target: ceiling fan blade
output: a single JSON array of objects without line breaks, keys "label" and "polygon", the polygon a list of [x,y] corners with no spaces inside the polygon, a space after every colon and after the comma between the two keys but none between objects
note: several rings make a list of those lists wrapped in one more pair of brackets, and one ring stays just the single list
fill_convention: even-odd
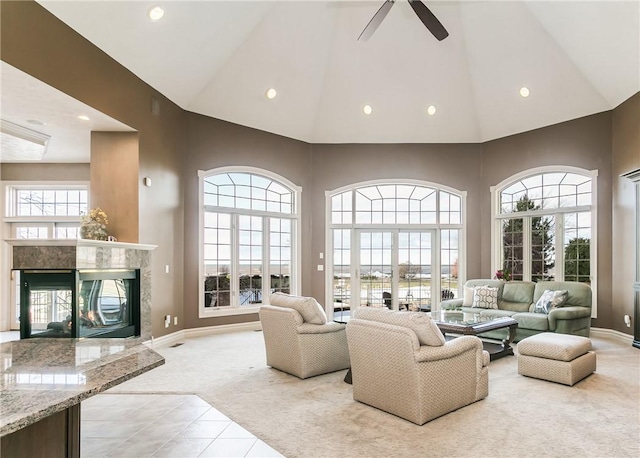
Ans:
[{"label": "ceiling fan blade", "polygon": [[358,42],[361,39],[365,41],[368,40],[379,26],[386,16],[396,0],[386,0],[384,4],[380,8],[367,25],[358,38]]},{"label": "ceiling fan blade", "polygon": [[441,23],[422,1],[418,0],[409,0],[409,3],[418,17],[429,30],[436,38],[437,40],[441,41],[446,38],[449,34]]}]

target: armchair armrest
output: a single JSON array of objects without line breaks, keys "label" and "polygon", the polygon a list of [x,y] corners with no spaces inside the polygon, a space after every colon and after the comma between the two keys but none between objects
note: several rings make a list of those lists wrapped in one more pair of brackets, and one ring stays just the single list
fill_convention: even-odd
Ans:
[{"label": "armchair armrest", "polygon": [[448,310],[461,308],[464,300],[460,298],[461,299],[455,299],[445,300],[441,302],[441,309]]},{"label": "armchair armrest", "polygon": [[455,339],[448,341],[442,346],[421,346],[419,350],[415,352],[415,362],[435,361],[452,358],[461,354],[467,351],[476,351],[483,352],[483,347],[482,342],[478,337],[472,336],[462,336]]},{"label": "armchair armrest", "polygon": [[323,334],[341,331],[345,329],[346,325],[344,324],[332,322],[328,322],[322,325],[308,323],[304,323],[300,325],[296,328],[299,334]]}]

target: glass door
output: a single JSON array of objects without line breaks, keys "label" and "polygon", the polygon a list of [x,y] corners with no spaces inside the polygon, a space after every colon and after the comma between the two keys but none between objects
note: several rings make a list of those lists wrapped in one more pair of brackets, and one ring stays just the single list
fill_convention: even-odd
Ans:
[{"label": "glass door", "polygon": [[431,305],[432,291],[436,291],[433,286],[433,261],[434,251],[433,246],[434,234],[430,231],[399,231],[398,236],[398,304],[400,310],[423,311],[431,311]]},{"label": "glass door", "polygon": [[359,282],[360,300],[358,305],[363,306],[385,307],[392,308],[392,302],[394,286],[394,270],[396,255],[393,242],[394,232],[360,231],[359,236],[359,260],[357,278]]},{"label": "glass door", "polygon": [[[431,311],[431,291],[437,291],[435,283],[438,279],[431,275],[436,251],[433,246],[435,238],[434,231],[415,231],[395,230],[391,231],[359,230],[356,238],[358,258],[355,276],[357,284],[353,285],[354,293],[359,290],[359,302],[351,300],[351,306],[363,306],[386,307],[396,310]],[[356,294],[351,295],[355,300]]]}]

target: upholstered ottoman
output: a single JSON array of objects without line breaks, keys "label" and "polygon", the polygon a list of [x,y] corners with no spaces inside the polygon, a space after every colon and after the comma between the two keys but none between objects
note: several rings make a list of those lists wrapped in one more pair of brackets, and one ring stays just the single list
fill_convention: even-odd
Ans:
[{"label": "upholstered ottoman", "polygon": [[596,355],[591,349],[591,342],[589,338],[579,336],[547,332],[528,337],[520,341],[517,346],[518,354],[518,374],[572,386],[596,370]]}]

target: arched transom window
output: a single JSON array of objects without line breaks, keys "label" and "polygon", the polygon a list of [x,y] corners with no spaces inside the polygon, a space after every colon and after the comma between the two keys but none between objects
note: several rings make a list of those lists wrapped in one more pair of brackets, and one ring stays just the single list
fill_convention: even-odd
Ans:
[{"label": "arched transom window", "polygon": [[297,291],[296,234],[298,225],[297,196],[299,189],[279,177],[268,176],[266,171],[257,172],[241,170],[233,170],[202,172],[200,176],[202,193],[202,268],[204,284],[202,297],[201,316],[209,316],[226,310],[228,314],[253,311],[270,294],[276,291],[290,292]]},{"label": "arched transom window", "polygon": [[578,170],[553,170],[540,173],[531,172],[523,178],[517,177],[494,189],[497,204],[495,236],[497,250],[495,267],[506,272],[508,278],[527,281],[560,280],[595,283],[594,253],[595,208],[593,194],[596,173]]}]

